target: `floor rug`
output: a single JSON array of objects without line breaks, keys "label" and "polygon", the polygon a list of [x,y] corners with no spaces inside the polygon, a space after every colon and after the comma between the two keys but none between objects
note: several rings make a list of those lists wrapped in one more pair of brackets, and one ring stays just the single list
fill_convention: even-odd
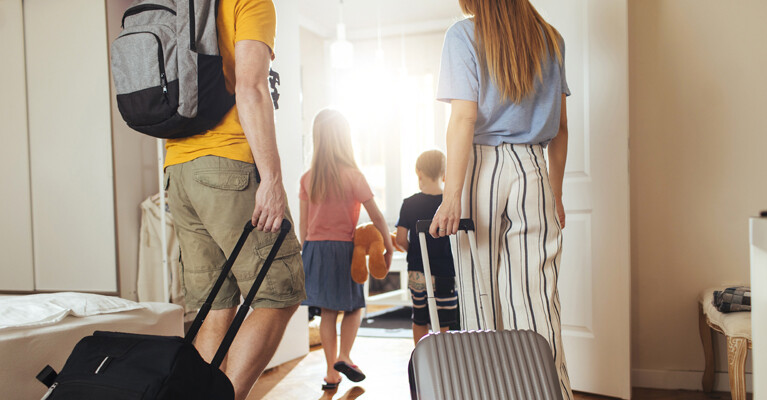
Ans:
[{"label": "floor rug", "polygon": [[412,338],[411,307],[398,307],[374,313],[370,313],[363,319],[357,335],[363,337],[403,338]]}]

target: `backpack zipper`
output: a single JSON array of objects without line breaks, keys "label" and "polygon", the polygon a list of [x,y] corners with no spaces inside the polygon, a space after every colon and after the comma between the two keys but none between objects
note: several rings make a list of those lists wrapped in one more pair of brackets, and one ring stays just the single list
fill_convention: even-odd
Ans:
[{"label": "backpack zipper", "polygon": [[162,43],[159,37],[155,34],[151,32],[145,31],[140,32],[136,32],[128,33],[119,37],[124,37],[137,34],[150,34],[155,37],[157,43],[158,49],[158,63],[160,74],[160,80],[162,88],[163,93],[167,101],[168,84],[165,71],[164,60],[164,55],[162,47]]},{"label": "backpack zipper", "polygon": [[99,374],[100,371],[107,365],[108,365],[108,361],[110,360],[110,356],[106,356],[103,360],[99,365],[95,371],[94,374]]},{"label": "backpack zipper", "polygon": [[196,27],[195,22],[195,15],[194,0],[189,0],[189,13],[190,19],[189,23],[190,41],[190,50],[196,52],[196,38],[195,31]]},{"label": "backpack zipper", "polygon": [[166,6],[159,5],[155,4],[143,4],[127,9],[122,18],[121,27],[124,28],[124,23],[126,18],[133,15],[146,11],[155,10],[163,10],[169,12],[175,16],[177,15],[176,11]]},{"label": "backpack zipper", "polygon": [[163,94],[166,98],[167,101],[167,95],[168,91],[167,86],[167,80],[164,72],[162,72],[160,76],[161,83],[162,87]]},{"label": "backpack zipper", "polygon": [[58,385],[58,382],[54,382],[50,387],[48,390],[41,399],[41,400],[45,400],[48,399],[54,390]]}]

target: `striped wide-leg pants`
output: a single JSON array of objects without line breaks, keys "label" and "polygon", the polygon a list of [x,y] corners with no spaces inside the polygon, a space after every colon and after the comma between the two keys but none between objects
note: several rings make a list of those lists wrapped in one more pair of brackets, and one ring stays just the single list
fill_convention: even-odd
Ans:
[{"label": "striped wide-leg pants", "polygon": [[498,146],[474,145],[468,167],[463,193],[463,218],[470,218],[475,222],[478,251],[478,263],[490,294],[493,320],[486,326],[479,308],[479,294],[475,271],[478,264],[472,261],[467,235],[458,235],[456,274],[460,300],[461,329],[526,329],[535,331],[545,337],[551,346],[559,376],[564,399],[573,400],[562,344],[559,299],[557,284],[561,254],[562,234],[549,181],[543,147],[538,145],[503,144]]}]

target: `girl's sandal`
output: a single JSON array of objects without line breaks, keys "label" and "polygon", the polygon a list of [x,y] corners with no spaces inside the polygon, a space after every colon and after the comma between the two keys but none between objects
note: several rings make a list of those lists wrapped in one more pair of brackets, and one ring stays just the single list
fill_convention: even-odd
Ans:
[{"label": "girl's sandal", "polygon": [[322,386],[322,390],[326,391],[335,390],[337,389],[341,381],[341,379],[339,379],[339,381],[334,383],[330,383],[325,380],[323,381],[325,382]]},{"label": "girl's sandal", "polygon": [[340,361],[334,364],[334,369],[342,373],[353,382],[360,382],[366,378],[365,374],[361,371],[357,365],[350,364]]}]

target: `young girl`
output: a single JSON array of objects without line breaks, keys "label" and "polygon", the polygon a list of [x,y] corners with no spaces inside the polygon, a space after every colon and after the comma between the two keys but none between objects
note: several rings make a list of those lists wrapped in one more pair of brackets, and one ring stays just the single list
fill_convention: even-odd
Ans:
[{"label": "young girl", "polygon": [[[362,203],[375,226],[382,233],[386,250],[385,258],[388,269],[391,262],[393,247],[386,223],[373,198],[373,193],[355,162],[351,143],[349,123],[341,113],[335,110],[326,109],[319,112],[313,121],[313,134],[314,150],[310,169],[302,176],[300,184],[300,235],[303,246],[303,260],[305,272],[307,299],[302,304],[321,308],[320,336],[327,363],[327,373],[323,390],[335,390],[341,380],[340,372],[356,383],[366,377],[349,357],[361,320],[361,310],[364,306],[363,285],[355,283],[351,277],[351,264],[353,249],[353,236]],[[336,346],[336,322],[339,311],[344,311],[340,337],[340,352]]]},{"label": "young girl", "polygon": [[[562,205],[563,177],[566,161],[568,136],[565,97],[570,94],[565,77],[564,42],[558,32],[539,15],[529,0],[458,0],[462,9],[470,18],[457,22],[447,32],[444,43],[437,98],[451,104],[451,115],[447,130],[447,172],[442,203],[434,218],[430,231],[432,235],[441,237],[455,233],[461,216],[474,219],[480,265],[492,297],[492,320],[483,325],[476,306],[480,301],[470,269],[457,268],[460,303],[461,326],[465,329],[531,329],[546,337],[552,349],[564,399],[572,399],[562,342],[557,283],[562,245],[562,229],[565,225],[565,213]],[[471,266],[467,240],[461,239],[458,244],[459,266]],[[548,154],[549,170],[544,155],[545,148]]]}]

